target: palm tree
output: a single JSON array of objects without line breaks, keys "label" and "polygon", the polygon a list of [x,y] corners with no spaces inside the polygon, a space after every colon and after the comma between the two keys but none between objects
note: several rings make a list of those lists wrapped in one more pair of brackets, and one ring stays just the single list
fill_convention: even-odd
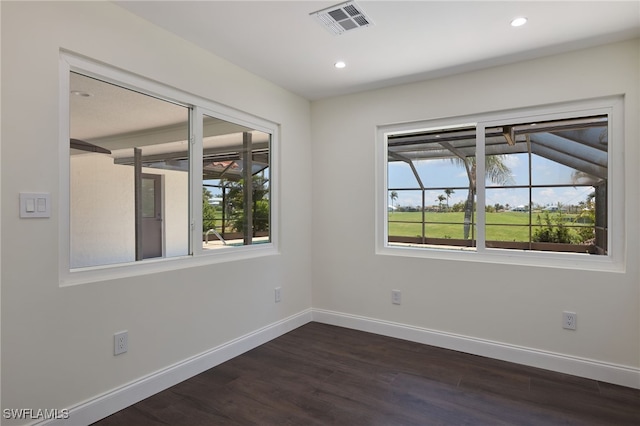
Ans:
[{"label": "palm tree", "polygon": [[439,208],[441,211],[442,207],[442,203],[445,199],[446,198],[445,196],[441,194],[440,196],[439,194],[436,200],[437,201],[439,202]]},{"label": "palm tree", "polygon": [[571,175],[572,183],[577,184],[594,184],[602,180],[586,172],[581,171],[577,170],[574,170]]},{"label": "palm tree", "polygon": [[398,195],[397,191],[391,191],[390,193],[391,205],[393,210],[394,204],[398,197]]},{"label": "palm tree", "polygon": [[452,190],[454,189],[448,188],[444,190],[444,191],[446,195],[447,203],[446,201],[447,206],[447,210],[449,210],[449,199],[451,195],[456,191]]},{"label": "palm tree", "polygon": [[[456,157],[451,160],[457,164],[461,165],[465,168],[469,182],[468,196],[465,204],[464,227],[464,239],[468,239],[471,225],[476,187],[476,157]],[[493,155],[491,156],[485,156],[485,172],[486,176],[493,184],[504,185],[513,181],[513,177],[510,169],[504,162],[506,155]]]}]

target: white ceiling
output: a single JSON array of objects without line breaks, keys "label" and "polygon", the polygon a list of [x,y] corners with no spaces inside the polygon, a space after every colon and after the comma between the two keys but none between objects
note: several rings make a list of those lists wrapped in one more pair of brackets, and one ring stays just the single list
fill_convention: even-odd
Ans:
[{"label": "white ceiling", "polygon": [[[247,70],[308,99],[313,100],[472,70],[640,36],[640,1],[363,1],[356,1],[375,25],[334,36],[308,14],[342,2],[338,1],[114,1],[119,5],[137,15]],[[517,28],[510,27],[511,18],[525,15],[529,21],[525,26]],[[348,63],[345,69],[335,69],[333,65],[338,59]]]}]

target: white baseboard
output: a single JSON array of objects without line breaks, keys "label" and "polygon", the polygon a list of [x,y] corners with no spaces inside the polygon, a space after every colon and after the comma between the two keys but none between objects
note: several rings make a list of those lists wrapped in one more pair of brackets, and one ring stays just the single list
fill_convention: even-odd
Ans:
[{"label": "white baseboard", "polygon": [[237,356],[312,321],[329,324],[473,354],[540,368],[634,388],[640,389],[640,369],[607,363],[459,335],[366,317],[319,309],[308,309],[299,313],[245,335],[198,355],[173,365],[70,408],[68,419],[52,419],[37,423],[38,426],[69,426],[88,425]]},{"label": "white baseboard", "polygon": [[312,321],[312,310],[308,309],[299,313],[240,337],[205,352],[156,372],[71,408],[67,419],[53,419],[37,423],[38,425],[55,426],[71,426],[88,425],[183,381],[233,358],[256,347]]},{"label": "white baseboard", "polygon": [[359,330],[434,346],[511,362],[582,377],[623,386],[640,389],[640,368],[619,365],[592,360],[497,342],[443,332],[397,323],[343,313],[319,309],[313,309],[313,321]]}]

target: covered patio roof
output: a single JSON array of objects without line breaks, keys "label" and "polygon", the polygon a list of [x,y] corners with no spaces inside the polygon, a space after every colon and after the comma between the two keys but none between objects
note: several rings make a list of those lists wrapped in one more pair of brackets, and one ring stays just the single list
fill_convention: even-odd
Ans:
[{"label": "covered patio roof", "polygon": [[[608,122],[607,116],[595,116],[583,118],[525,123],[514,125],[485,128],[485,155],[498,155],[524,153],[534,154],[574,169],[597,181],[607,180]],[[476,126],[453,129],[421,131],[388,136],[388,162],[403,161],[413,166],[413,162],[422,160],[459,158],[464,159],[475,157],[476,153]]]}]

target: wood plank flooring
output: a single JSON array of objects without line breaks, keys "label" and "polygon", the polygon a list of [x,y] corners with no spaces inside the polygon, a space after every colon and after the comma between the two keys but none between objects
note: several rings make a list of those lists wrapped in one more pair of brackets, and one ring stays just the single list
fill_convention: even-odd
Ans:
[{"label": "wood plank flooring", "polygon": [[317,323],[309,323],[287,334],[95,423],[99,426],[186,425],[538,425],[640,425],[640,391],[591,380],[348,329]]}]

